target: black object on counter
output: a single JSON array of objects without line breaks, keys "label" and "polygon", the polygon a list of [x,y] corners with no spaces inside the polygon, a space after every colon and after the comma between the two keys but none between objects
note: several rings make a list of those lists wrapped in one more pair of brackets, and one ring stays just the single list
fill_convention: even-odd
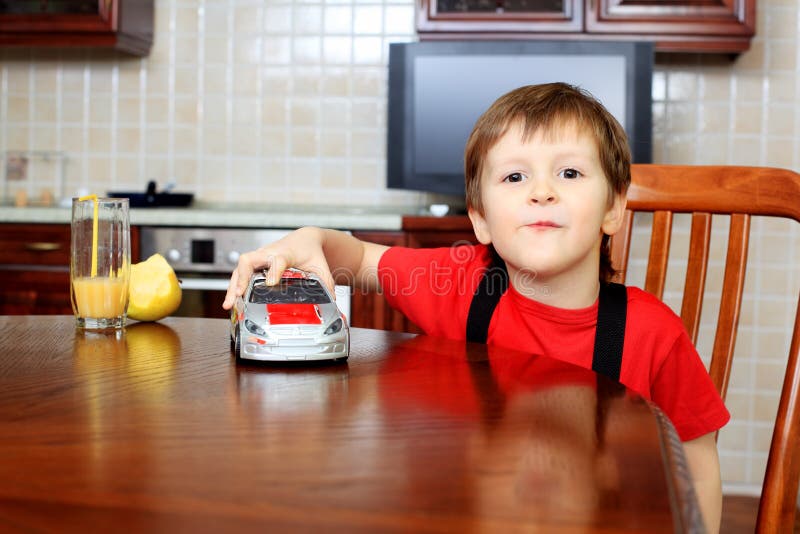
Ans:
[{"label": "black object on counter", "polygon": [[168,191],[162,192],[156,192],[156,182],[151,180],[148,183],[146,192],[142,193],[122,192],[108,192],[109,197],[124,198],[128,198],[130,207],[185,207],[190,205],[193,200],[194,193],[173,193]]}]

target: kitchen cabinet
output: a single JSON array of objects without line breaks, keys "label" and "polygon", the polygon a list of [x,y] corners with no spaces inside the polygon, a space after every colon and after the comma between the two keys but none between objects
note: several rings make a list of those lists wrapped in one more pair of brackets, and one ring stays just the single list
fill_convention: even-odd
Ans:
[{"label": "kitchen cabinet", "polygon": [[417,15],[417,29],[422,39],[494,38],[511,39],[647,40],[655,42],[656,52],[698,52],[737,53],[747,50],[755,31],[756,0],[494,0],[419,0]]},{"label": "kitchen cabinet", "polygon": [[149,53],[153,40],[154,0],[0,0],[0,46],[71,47],[75,46],[94,47],[113,49],[136,55],[144,56]]},{"label": "kitchen cabinet", "polygon": [[[2,223],[0,227],[0,315],[41,314],[72,314],[69,285],[70,224],[36,224]],[[402,231],[354,231],[353,235],[360,239],[389,246],[438,247],[476,241],[467,216],[448,216],[444,217],[404,217]],[[353,290],[351,302],[350,326],[397,331],[419,332],[418,328],[400,313],[392,309],[380,293]],[[218,302],[214,301],[212,305],[193,306],[194,314],[202,310],[203,317],[227,317],[227,313],[222,311]],[[131,254],[133,263],[140,260],[140,227],[131,226]],[[184,295],[187,300],[194,296],[188,292]],[[220,301],[222,292],[218,292]]]},{"label": "kitchen cabinet", "polygon": [[[0,225],[0,315],[72,314],[69,283],[70,224],[19,224],[5,223]],[[131,261],[138,262],[139,254],[138,228],[131,227]]]},{"label": "kitchen cabinet", "polygon": [[[354,288],[351,298],[351,310],[350,325],[356,327],[371,328],[396,331],[410,331],[410,323],[401,313],[397,312],[390,307],[381,293],[372,292],[368,293]],[[361,240],[389,246],[406,246],[408,241],[404,232],[384,231],[354,231],[353,236]]]},{"label": "kitchen cabinet", "polygon": [[[390,246],[406,246],[414,248],[448,247],[456,244],[477,243],[471,225],[467,216],[428,217],[420,216],[403,217],[403,232],[353,232],[354,236],[363,240]],[[392,309],[381,294],[373,293],[363,293],[356,291],[351,302],[351,325],[357,327],[374,328],[378,329],[420,333],[420,329],[399,312]]]}]

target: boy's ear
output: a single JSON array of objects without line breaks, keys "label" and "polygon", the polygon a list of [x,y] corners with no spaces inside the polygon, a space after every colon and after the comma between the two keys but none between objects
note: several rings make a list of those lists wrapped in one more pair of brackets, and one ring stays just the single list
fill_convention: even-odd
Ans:
[{"label": "boy's ear", "polygon": [[627,198],[625,193],[615,193],[613,196],[613,201],[604,218],[602,226],[602,232],[607,235],[614,235],[621,228],[624,221],[625,213],[627,202]]},{"label": "boy's ear", "polygon": [[468,211],[468,215],[472,224],[474,232],[479,242],[484,245],[487,245],[491,243],[491,236],[485,218],[474,209],[469,207]]}]

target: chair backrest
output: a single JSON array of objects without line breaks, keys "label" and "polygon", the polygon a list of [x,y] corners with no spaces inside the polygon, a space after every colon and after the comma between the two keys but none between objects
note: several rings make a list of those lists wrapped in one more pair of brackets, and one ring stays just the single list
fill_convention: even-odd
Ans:
[{"label": "chair backrest", "polygon": [[[644,289],[661,299],[664,291],[674,213],[691,213],[690,240],[682,306],[680,315],[693,342],[697,342],[709,257],[712,214],[731,215],[720,307],[709,372],[722,398],[726,395],[731,370],[742,299],[749,239],[750,218],[754,215],[785,217],[800,222],[800,174],[784,169],[731,166],[687,166],[638,164],[632,167],[632,182],[628,194],[628,208],[624,227],[611,241],[611,264],[619,270],[618,281],[624,281],[630,249],[634,212],[652,212],[652,230]],[[800,300],[798,303],[788,361],[777,413],[759,507],[757,532],[791,532],[793,528],[800,475],[800,368]]]}]

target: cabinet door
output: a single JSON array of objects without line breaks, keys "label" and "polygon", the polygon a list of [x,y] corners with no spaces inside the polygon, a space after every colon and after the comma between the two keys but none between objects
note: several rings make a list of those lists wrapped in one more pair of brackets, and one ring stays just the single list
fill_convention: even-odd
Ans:
[{"label": "cabinet door", "polygon": [[[352,293],[350,325],[354,327],[369,328],[402,332],[409,331],[408,322],[402,314],[392,309],[388,304],[382,294],[373,292],[367,293],[355,288]],[[352,235],[364,241],[390,246],[406,246],[406,235],[401,232],[363,231],[355,231]]]},{"label": "cabinet door", "polygon": [[4,266],[0,266],[0,315],[70,315],[74,312],[71,307],[68,270],[6,270]]},{"label": "cabinet door", "polygon": [[587,0],[586,31],[592,33],[625,34],[656,40],[658,51],[723,51],[746,50],[749,46],[749,41],[755,32],[755,0]]},{"label": "cabinet door", "polygon": [[[444,247],[456,244],[476,241],[468,218],[463,216],[453,216],[440,218],[432,217],[414,217],[403,218],[403,232],[353,232],[354,236],[362,240],[391,246],[428,247]],[[380,293],[365,293],[355,290],[351,302],[350,326],[406,332],[420,332],[420,329],[399,312],[392,309]]]},{"label": "cabinet door", "polygon": [[[583,30],[583,0],[420,0],[417,13],[417,28],[419,32],[573,32]],[[428,38],[448,38],[448,35],[428,35]]]},{"label": "cabinet door", "polygon": [[145,55],[149,52],[153,39],[153,23],[154,19],[153,0],[0,0],[0,46],[20,46],[67,47],[78,46],[111,48],[138,55]]},{"label": "cabinet door", "polygon": [[[69,271],[71,230],[69,224],[10,224],[0,224],[0,314],[7,315],[32,314],[72,314],[70,295]],[[131,262],[139,262],[139,227],[131,227]]]},{"label": "cabinet door", "polygon": [[415,216],[407,216],[403,218],[403,228],[408,236],[408,246],[416,248],[431,247],[447,247],[460,244],[477,243],[471,223],[467,216],[456,215],[443,217]]}]

